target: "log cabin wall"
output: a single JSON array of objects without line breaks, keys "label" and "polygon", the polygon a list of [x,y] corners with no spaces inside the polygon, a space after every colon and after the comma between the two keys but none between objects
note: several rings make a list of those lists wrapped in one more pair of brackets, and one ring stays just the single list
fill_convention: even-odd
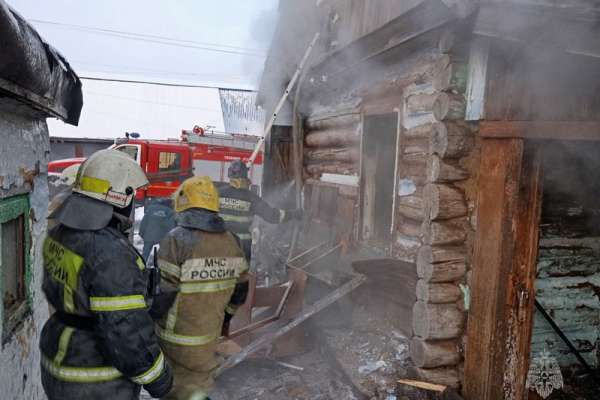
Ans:
[{"label": "log cabin wall", "polygon": [[[464,122],[467,64],[459,48],[452,55],[452,46],[440,46],[436,57],[426,59],[412,67],[419,72],[404,81],[405,85],[380,93],[378,84],[362,92],[360,103],[353,111],[331,111],[326,115],[309,116],[304,125],[304,160],[305,198],[310,200],[310,214],[316,222],[324,222],[323,211],[333,202],[338,204],[334,218],[326,220],[329,229],[340,230],[339,224],[346,220],[345,236],[360,242],[360,188],[350,182],[359,182],[361,159],[361,139],[365,117],[397,111],[401,119],[396,182],[385,183],[396,187],[394,238],[388,258],[412,263],[417,270],[418,278],[411,320],[403,323],[411,325],[413,336],[410,346],[411,357],[417,368],[413,371],[420,379],[458,387],[462,360],[462,344],[466,317],[463,291],[468,269],[468,244],[472,231],[469,221],[474,207],[468,205],[466,190],[472,183],[470,168],[474,147],[474,126]],[[323,188],[337,188],[337,197],[323,196]],[[348,217],[353,218],[351,229],[347,223]]]},{"label": "log cabin wall", "polygon": [[468,240],[471,234],[469,219],[473,207],[468,207],[466,188],[471,183],[469,163],[474,149],[474,127],[464,122],[467,64],[460,48],[439,47],[450,54],[443,55],[445,65],[428,81],[421,81],[405,89],[402,115],[403,127],[399,173],[397,210],[398,220],[394,253],[397,258],[416,263],[418,278],[416,293],[417,301],[413,307],[412,326],[414,335],[410,344],[410,355],[416,367],[414,372],[421,379],[454,387],[459,387],[462,364],[461,346],[466,317],[463,292],[468,268]]},{"label": "log cabin wall", "polygon": [[[597,197],[600,192],[600,161],[596,158],[600,151],[600,145],[595,143],[578,144],[574,143],[557,142],[544,147],[544,168],[545,174],[536,286],[536,297],[586,359],[591,366],[599,367],[600,321],[600,223],[600,204]],[[557,358],[562,368],[577,365],[577,360],[540,314],[536,312],[532,342],[532,356],[546,349]]]}]

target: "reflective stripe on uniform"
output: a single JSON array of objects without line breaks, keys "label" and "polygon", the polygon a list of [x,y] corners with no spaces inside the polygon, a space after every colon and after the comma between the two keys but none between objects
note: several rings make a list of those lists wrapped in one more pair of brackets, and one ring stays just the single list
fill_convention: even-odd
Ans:
[{"label": "reflective stripe on uniform", "polygon": [[234,288],[236,284],[236,279],[228,279],[230,280],[211,282],[204,282],[182,283],[179,286],[180,292],[185,294],[200,293],[211,293],[229,289]]},{"label": "reflective stripe on uniform", "polygon": [[201,391],[194,391],[189,398],[189,400],[208,400],[209,398],[207,394],[205,392]]},{"label": "reflective stripe on uniform", "polygon": [[238,307],[230,304],[228,304],[225,308],[225,312],[230,315],[235,315],[236,312]]},{"label": "reflective stripe on uniform", "polygon": [[142,258],[137,256],[136,263],[139,269],[143,271],[145,268],[146,267],[144,262]]},{"label": "reflective stripe on uniform", "polygon": [[45,241],[43,250],[45,269],[52,278],[63,285],[63,300],[65,311],[70,312],[74,312],[75,308],[73,292],[77,290],[80,271],[84,264],[84,259],[80,256],[67,248],[57,241],[49,237]]},{"label": "reflective stripe on uniform", "polygon": [[253,216],[241,216],[226,214],[221,213],[220,215],[222,219],[226,222],[228,222],[248,223],[248,224],[253,222]]},{"label": "reflective stripe on uniform", "polygon": [[50,374],[58,380],[69,382],[88,383],[104,382],[120,378],[122,375],[120,371],[113,367],[82,368],[61,366],[46,357],[42,354],[41,361],[42,367]]},{"label": "reflective stripe on uniform", "polygon": [[111,185],[109,181],[96,178],[88,176],[81,176],[79,184],[79,188],[84,191],[102,194],[106,194],[110,189]]},{"label": "reflective stripe on uniform", "polygon": [[177,334],[166,330],[157,325],[156,328],[156,333],[158,337],[167,342],[178,345],[187,346],[199,346],[209,344],[217,339],[217,335],[194,336],[190,336]]},{"label": "reflective stripe on uniform", "polygon": [[186,260],[182,266],[180,280],[183,281],[209,281],[231,279],[235,279],[249,268],[244,257],[201,257]]},{"label": "reflective stripe on uniform", "polygon": [[173,276],[177,278],[179,278],[181,274],[181,269],[179,266],[164,260],[165,259],[159,259],[158,262],[159,267],[161,271]]},{"label": "reflective stripe on uniform", "polygon": [[175,300],[169,310],[167,317],[166,323],[166,327],[167,331],[173,331],[176,323],[177,317],[178,308],[179,304],[180,296],[176,296]]},{"label": "reflective stripe on uniform", "polygon": [[161,352],[151,367],[144,373],[135,377],[131,378],[132,381],[138,384],[142,385],[146,385],[151,383],[157,379],[162,373],[164,369],[164,363],[165,365],[164,356],[162,352]]},{"label": "reflective stripe on uniform", "polygon": [[107,311],[119,311],[146,308],[146,302],[143,295],[131,295],[129,296],[101,297],[90,297],[90,310],[102,312]]},{"label": "reflective stripe on uniform", "polygon": [[240,233],[235,235],[241,240],[251,240],[252,238],[251,234],[247,233]]},{"label": "reflective stripe on uniform", "polygon": [[72,335],[74,331],[74,328],[66,326],[63,330],[59,339],[58,349],[53,361],[57,365],[61,365],[66,355],[69,343]]}]

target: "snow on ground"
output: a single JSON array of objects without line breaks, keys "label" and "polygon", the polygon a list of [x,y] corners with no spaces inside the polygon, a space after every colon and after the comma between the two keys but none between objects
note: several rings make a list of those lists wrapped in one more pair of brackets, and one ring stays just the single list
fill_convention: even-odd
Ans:
[{"label": "snow on ground", "polygon": [[134,238],[133,243],[137,250],[141,253],[143,249],[143,240],[138,234],[141,221],[144,216],[144,207],[137,207],[135,210],[135,216],[134,214],[135,219],[134,224]]}]

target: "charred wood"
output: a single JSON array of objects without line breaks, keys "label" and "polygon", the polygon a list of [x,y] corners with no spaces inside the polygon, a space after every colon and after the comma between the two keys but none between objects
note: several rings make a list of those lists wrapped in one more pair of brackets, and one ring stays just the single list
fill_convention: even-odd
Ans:
[{"label": "charred wood", "polygon": [[436,129],[432,131],[431,141],[430,146],[431,152],[438,155],[442,158],[459,158],[468,155],[473,147],[474,140],[468,127],[452,122],[447,122],[443,124],[436,124]]},{"label": "charred wood", "polygon": [[329,163],[319,163],[309,164],[304,167],[309,175],[313,175],[319,176],[324,173],[341,174],[351,175],[357,173],[357,165],[353,164],[338,162],[333,162]]},{"label": "charred wood", "polygon": [[344,126],[357,125],[360,121],[360,114],[356,113],[350,113],[352,114],[338,115],[322,118],[311,118],[306,121],[306,127],[310,130],[325,130]]},{"label": "charred wood", "polygon": [[468,74],[468,68],[467,64],[461,63],[451,63],[439,74],[435,78],[433,82],[433,86],[436,91],[459,93],[464,93],[466,89]]},{"label": "charred wood", "polygon": [[411,219],[407,218],[403,218],[398,225],[398,231],[402,234],[410,237],[419,238],[423,236],[422,225],[421,221]]},{"label": "charred wood", "polygon": [[444,245],[459,244],[464,242],[466,238],[468,227],[468,222],[464,217],[445,221],[433,221],[429,223],[424,223],[424,240],[426,244],[438,246],[439,245]]},{"label": "charred wood", "polygon": [[463,194],[460,190],[448,185],[440,184],[429,184],[425,186],[423,194],[423,200],[425,211],[425,216],[430,220],[443,220],[466,216],[468,211],[466,203]]},{"label": "charred wood", "polygon": [[437,156],[433,155],[429,160],[427,166],[427,173],[428,181],[434,183],[449,183],[468,179],[469,173],[458,166],[445,162]]},{"label": "charred wood", "polygon": [[454,304],[429,304],[422,301],[417,301],[413,308],[413,330],[415,335],[423,339],[435,340],[446,339],[453,339],[458,337],[462,334],[465,323],[465,314]]},{"label": "charred wood", "polygon": [[419,280],[416,289],[417,299],[427,303],[437,304],[454,303],[461,299],[462,294],[460,288],[456,285],[452,283],[431,283],[424,280]]},{"label": "charred wood", "polygon": [[[420,279],[427,282],[454,282],[463,278],[467,270],[465,261],[455,260],[453,261],[447,261],[434,264],[430,263],[424,263],[417,261],[417,272]],[[417,256],[417,260],[419,260],[419,256]]]},{"label": "charred wood", "polygon": [[360,158],[360,152],[358,148],[329,148],[327,149],[305,149],[304,153],[305,159],[309,162],[330,161],[353,162],[357,162]]},{"label": "charred wood", "polygon": [[360,141],[360,137],[357,131],[358,127],[349,127],[346,129],[342,129],[339,127],[327,130],[311,131],[305,136],[305,144],[309,147],[334,147],[357,146]]},{"label": "charred wood", "polygon": [[454,367],[445,367],[441,368],[434,368],[430,369],[420,368],[414,368],[414,374],[419,378],[425,381],[430,382],[441,384],[453,388],[458,388],[460,383],[459,378],[458,370]]},{"label": "charred wood", "polygon": [[462,95],[447,93],[440,93],[436,96],[436,100],[433,105],[432,111],[434,116],[437,121],[452,120],[460,120],[465,118],[466,101]]},{"label": "charred wood", "polygon": [[417,367],[424,368],[433,368],[457,365],[460,361],[460,356],[458,350],[458,342],[454,340],[426,341],[420,338],[416,337],[410,341],[410,351],[411,359]]}]

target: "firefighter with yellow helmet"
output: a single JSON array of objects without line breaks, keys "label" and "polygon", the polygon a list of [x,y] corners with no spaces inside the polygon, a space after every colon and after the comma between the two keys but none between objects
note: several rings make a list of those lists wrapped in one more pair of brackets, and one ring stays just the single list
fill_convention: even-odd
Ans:
[{"label": "firefighter with yellow helmet", "polygon": [[44,245],[44,259],[45,269],[43,288],[48,301],[57,310],[46,323],[41,334],[41,370],[43,387],[49,399],[122,400],[138,399],[142,385],[155,399],[166,395],[172,387],[172,374],[155,336],[153,322],[148,312],[148,277],[143,260],[128,240],[126,232],[131,228],[130,216],[136,189],[147,185],[147,180],[141,168],[132,160],[118,151],[102,150],[89,157],[81,166],[77,174],[72,192],[50,216],[59,224],[48,232]]},{"label": "firefighter with yellow helmet", "polygon": [[229,323],[237,307],[244,303],[248,292],[247,263],[237,238],[226,230],[224,222],[219,215],[219,194],[209,177],[192,177],[185,181],[174,194],[174,205],[176,213],[176,227],[161,241],[158,259],[164,284],[170,284],[176,287],[177,295],[166,316],[158,322],[157,331],[164,352],[174,370],[174,389],[165,399],[182,400],[200,400],[208,398],[207,393],[213,384],[213,373],[217,366],[215,352],[218,339],[221,335],[227,336]]}]

